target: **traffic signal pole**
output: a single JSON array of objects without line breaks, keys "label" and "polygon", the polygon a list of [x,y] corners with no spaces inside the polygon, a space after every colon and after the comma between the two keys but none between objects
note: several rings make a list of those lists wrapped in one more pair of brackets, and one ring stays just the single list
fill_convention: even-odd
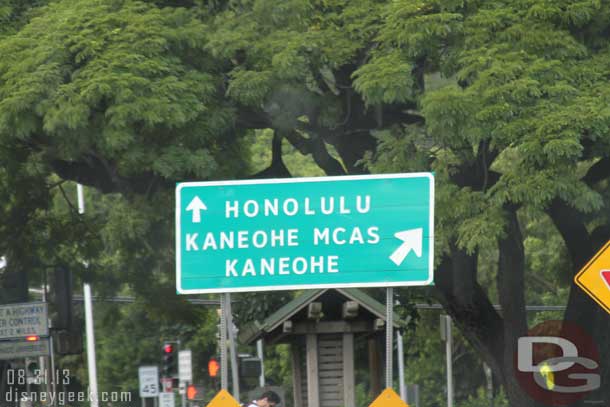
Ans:
[{"label": "traffic signal pole", "polygon": [[[49,390],[49,382],[51,385],[52,398],[51,405],[52,407],[56,406],[57,394],[57,387],[58,375],[56,375],[55,356],[54,350],[53,335],[49,335],[50,356],[40,356],[39,362],[45,382],[45,387],[48,394]],[[44,284],[42,288],[42,301],[48,304],[47,291],[47,271],[45,268],[44,273]],[[49,377],[49,372],[47,366],[47,358],[50,363],[51,377]],[[47,321],[49,328],[52,328],[51,319]]]}]

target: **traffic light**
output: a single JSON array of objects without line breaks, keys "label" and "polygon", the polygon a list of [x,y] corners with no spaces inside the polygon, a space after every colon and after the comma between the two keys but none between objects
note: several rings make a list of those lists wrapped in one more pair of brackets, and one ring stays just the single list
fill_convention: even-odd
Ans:
[{"label": "traffic light", "polygon": [[218,375],[220,369],[220,365],[218,361],[214,358],[211,358],[208,363],[208,373],[211,378],[216,378]]},{"label": "traffic light", "polygon": [[37,358],[26,358],[25,363],[25,369],[26,379],[28,384],[40,384],[41,374],[40,369]]},{"label": "traffic light", "polygon": [[35,377],[39,375],[39,365],[37,360],[35,359],[26,358],[26,371],[27,377]]},{"label": "traffic light", "polygon": [[52,334],[53,336],[53,341],[54,349],[57,354],[64,355],[79,355],[83,353],[83,337],[80,331],[75,329],[72,332],[63,330],[54,331]]},{"label": "traffic light", "polygon": [[68,267],[62,265],[55,268],[54,272],[53,289],[53,301],[55,313],[55,316],[53,320],[53,326],[55,330],[62,330],[73,331],[73,305],[72,301],[73,285],[72,273]]},{"label": "traffic light", "polygon": [[261,359],[254,357],[245,357],[240,359],[239,370],[240,376],[245,378],[250,377],[260,377],[262,370],[262,366]]},{"label": "traffic light", "polygon": [[173,377],[177,375],[177,354],[178,350],[175,342],[164,342],[162,349],[162,377]]},{"label": "traffic light", "polygon": [[191,385],[189,385],[186,390],[187,400],[192,401],[200,401],[204,400],[204,390],[203,386]]}]

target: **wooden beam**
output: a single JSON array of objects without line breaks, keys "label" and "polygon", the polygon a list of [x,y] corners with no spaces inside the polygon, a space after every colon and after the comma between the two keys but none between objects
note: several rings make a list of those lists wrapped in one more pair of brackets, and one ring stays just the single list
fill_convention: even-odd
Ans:
[{"label": "wooden beam", "polygon": [[300,362],[301,358],[300,354],[301,348],[296,340],[291,343],[292,376],[293,382],[293,391],[294,407],[303,407],[302,382],[302,367]]},{"label": "wooden beam", "polygon": [[343,405],[346,407],[355,407],[355,373],[354,360],[355,356],[354,351],[354,333],[345,333],[343,336],[343,374],[344,386]]},{"label": "wooden beam", "polygon": [[293,324],[293,329],[292,334],[317,334],[358,333],[375,332],[372,323],[365,321],[357,321],[353,322],[345,321],[322,321],[318,322],[298,322]]},{"label": "wooden beam", "polygon": [[359,312],[359,303],[355,301],[347,301],[343,303],[342,308],[342,318],[345,319],[351,319],[356,318]]},{"label": "wooden beam", "polygon": [[318,320],[323,316],[323,307],[321,302],[313,302],[308,305],[308,317],[309,319]]},{"label": "wooden beam", "polygon": [[371,384],[371,395],[374,399],[380,394],[382,390],[381,383],[381,366],[380,357],[377,344],[377,340],[374,336],[368,339],[368,347],[369,369],[369,381]]},{"label": "wooden beam", "polygon": [[385,326],[385,320],[380,318],[376,318],[374,322],[374,330],[377,331],[382,330]]},{"label": "wooden beam", "polygon": [[307,379],[308,407],[320,407],[319,396],[319,386],[318,363],[318,350],[317,335],[313,334],[307,334],[306,339],[307,365]]}]

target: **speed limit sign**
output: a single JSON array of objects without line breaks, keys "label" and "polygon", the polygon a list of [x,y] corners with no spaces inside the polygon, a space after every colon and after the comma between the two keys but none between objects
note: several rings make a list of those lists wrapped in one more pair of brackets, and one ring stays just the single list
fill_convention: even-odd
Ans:
[{"label": "speed limit sign", "polygon": [[141,398],[147,398],[158,397],[159,391],[159,381],[158,366],[141,366],[138,371],[139,375],[139,393]]}]

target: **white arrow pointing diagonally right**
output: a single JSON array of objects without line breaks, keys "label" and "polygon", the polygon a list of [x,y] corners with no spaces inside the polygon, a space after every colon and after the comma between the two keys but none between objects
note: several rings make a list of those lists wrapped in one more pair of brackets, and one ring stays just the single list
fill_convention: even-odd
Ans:
[{"label": "white arrow pointing diagonally right", "polygon": [[412,249],[417,257],[422,257],[423,237],[423,228],[418,228],[416,229],[407,230],[395,233],[395,237],[403,242],[392,254],[389,258],[399,267]]},{"label": "white arrow pointing diagonally right", "polygon": [[186,211],[192,211],[192,222],[195,223],[200,223],[201,221],[201,211],[203,210],[207,210],[207,206],[202,202],[198,196],[195,196],[191,202],[189,204],[186,209]]}]

